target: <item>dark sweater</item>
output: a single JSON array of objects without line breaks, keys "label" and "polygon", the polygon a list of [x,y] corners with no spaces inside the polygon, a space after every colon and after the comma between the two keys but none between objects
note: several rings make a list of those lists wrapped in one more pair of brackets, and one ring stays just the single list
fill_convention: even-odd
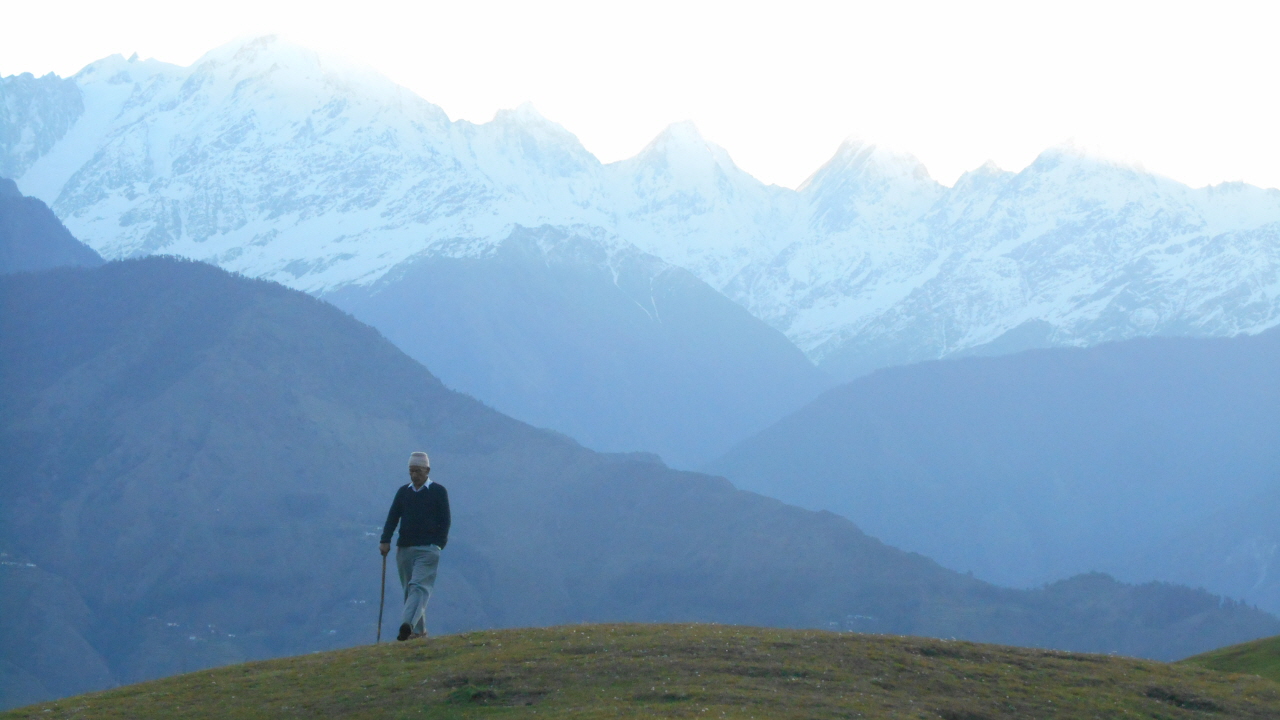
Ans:
[{"label": "dark sweater", "polygon": [[431,482],[426,488],[415,492],[411,484],[400,487],[396,494],[387,517],[380,543],[388,544],[399,522],[400,530],[397,547],[424,546],[434,544],[443,549],[446,545],[451,519],[447,490],[439,483]]}]

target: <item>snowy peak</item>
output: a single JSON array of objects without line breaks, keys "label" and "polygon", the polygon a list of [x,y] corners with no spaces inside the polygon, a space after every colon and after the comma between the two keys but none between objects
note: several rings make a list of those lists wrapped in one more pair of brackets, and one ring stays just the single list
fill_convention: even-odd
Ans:
[{"label": "snowy peak", "polygon": [[609,165],[612,175],[627,186],[638,199],[656,201],[663,204],[673,202],[683,206],[683,211],[694,214],[701,214],[722,203],[733,204],[764,193],[766,186],[739,168],[724,149],[705,139],[692,122],[685,121],[668,126],[634,157]]},{"label": "snowy peak", "polygon": [[332,84],[354,94],[371,94],[395,91],[398,87],[379,73],[332,55],[324,55],[308,48],[292,44],[273,35],[269,35],[230,43],[206,53],[189,68],[192,75],[210,74],[234,83],[246,80],[257,82],[266,81],[284,89],[295,83],[305,87],[320,83]]},{"label": "snowy peak", "polygon": [[[972,173],[958,182],[953,194],[958,203],[951,203],[949,221],[970,227],[1001,228],[1005,237],[1020,236],[1028,239],[1049,234],[1052,228],[1073,228],[1069,233],[1055,233],[1060,237],[1078,237],[1086,227],[1098,232],[1120,221],[1150,226],[1179,227],[1181,232],[1198,232],[1204,229],[1204,219],[1191,190],[1184,185],[1146,172],[1138,167],[1108,159],[1074,145],[1064,144],[1044,151],[1028,167],[1016,174]],[[976,195],[982,202],[965,204]],[[1147,242],[1138,235],[1131,242]],[[1112,230],[1116,242],[1123,237]]]},{"label": "snowy peak", "polygon": [[0,173],[51,205],[72,232],[108,258],[175,253],[320,294],[373,282],[410,258],[426,255],[485,257],[517,226],[565,228],[614,250],[627,245],[688,270],[791,338],[814,360],[844,364],[841,374],[971,350],[1024,326],[1017,343],[1085,344],[1141,334],[1231,334],[1280,324],[1280,192],[1236,184],[1194,189],[1068,144],[1049,149],[1017,174],[984,164],[945,189],[914,156],[862,141],[849,140],[797,191],[762,184],[687,121],[668,126],[633,158],[603,166],[570,132],[527,105],[499,112],[489,123],[451,122],[440,109],[365,68],[266,36],[237,42],[210,52],[189,68],[116,55],[94,63],[72,78],[18,76],[0,79]]},{"label": "snowy peak", "polygon": [[135,55],[127,59],[122,55],[116,54],[91,63],[70,79],[79,83],[92,82],[103,82],[112,84],[135,83],[146,82],[158,76],[177,77],[185,73],[188,69],[153,59],[140,59]]},{"label": "snowy peak", "polygon": [[979,167],[962,174],[953,187],[953,191],[963,190],[968,191],[977,188],[989,186],[993,182],[998,182],[1013,177],[1016,173],[1002,169],[993,161],[989,160]]},{"label": "snowy peak", "polygon": [[483,150],[477,149],[482,164],[492,168],[498,165],[510,165],[512,160],[519,164],[535,170],[535,174],[549,174],[560,179],[598,171],[601,163],[581,143],[577,137],[562,126],[542,116],[531,103],[526,102],[517,108],[497,111],[492,122],[472,127],[476,144],[484,146]]},{"label": "snowy peak", "polygon": [[725,150],[705,139],[692,122],[678,122],[664,129],[637,156],[606,166],[610,200],[621,233],[643,250],[691,271],[720,290],[749,262],[762,261],[776,250],[782,235],[780,228],[788,222],[794,209],[794,191],[765,185],[736,166]]},{"label": "snowy peak", "polygon": [[1008,184],[1018,175],[1013,172],[1004,170],[989,160],[978,168],[962,174],[948,194],[948,202],[930,218],[930,222],[936,226],[944,226],[958,222],[961,217],[986,213],[1001,196]]},{"label": "snowy peak", "polygon": [[[1128,184],[1139,183],[1152,187],[1162,184],[1163,179],[1146,172],[1140,167],[1107,158],[1102,155],[1071,143],[1065,143],[1045,150],[1026,168],[1017,175],[1029,178],[1048,177],[1055,178],[1057,182],[1075,182],[1080,190],[1099,189],[1098,181],[1105,179],[1106,183]],[[1172,181],[1165,181],[1170,187],[1186,187]]]},{"label": "snowy peak", "polygon": [[844,141],[832,158],[802,184],[799,190],[813,208],[813,222],[825,231],[836,232],[846,230],[861,222],[897,225],[917,219],[927,211],[945,192],[945,188],[931,178],[923,164],[912,155],[887,150],[874,144],[852,139]]},{"label": "snowy peak", "polygon": [[724,149],[705,139],[692,121],[682,121],[668,126],[660,133],[633,158],[622,162],[637,168],[644,168],[653,175],[689,178],[696,177],[707,178],[713,175],[732,175],[745,174],[736,165]]},{"label": "snowy peak", "polygon": [[1242,183],[1229,183],[1197,189],[1193,189],[1174,180],[1150,173],[1139,165],[1112,160],[1085,148],[1067,143],[1046,150],[1030,165],[1016,176],[1015,185],[1018,192],[1026,194],[1032,191],[1040,195],[1045,213],[1062,204],[1050,198],[1075,198],[1094,207],[1103,206],[1116,210],[1137,211],[1141,208],[1153,216],[1157,213],[1176,216],[1205,232],[1215,234],[1231,229],[1255,228],[1276,221],[1280,208],[1280,190],[1259,188]]},{"label": "snowy peak", "polygon": [[868,183],[874,183],[890,180],[923,184],[935,184],[924,165],[912,155],[892,151],[859,139],[850,138],[844,141],[830,160],[805,181],[799,188],[801,192],[810,191],[820,192],[820,188],[835,179],[845,182],[855,179]]},{"label": "snowy peak", "polygon": [[630,213],[657,213],[673,219],[707,215],[744,202],[765,202],[766,186],[739,168],[724,149],[705,139],[692,122],[684,121],[668,126],[634,157],[610,165],[609,170]]},{"label": "snowy peak", "polygon": [[491,123],[496,126],[507,127],[517,127],[529,129],[537,128],[550,135],[556,135],[574,144],[578,143],[577,137],[559,124],[548,119],[537,110],[533,103],[527,101],[513,109],[501,109],[497,111]]}]

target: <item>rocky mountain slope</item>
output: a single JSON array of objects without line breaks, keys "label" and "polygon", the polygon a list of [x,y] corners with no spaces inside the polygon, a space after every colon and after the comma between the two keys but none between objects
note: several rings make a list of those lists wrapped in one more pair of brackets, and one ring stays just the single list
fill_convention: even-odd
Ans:
[{"label": "rocky mountain slope", "polygon": [[603,166],[568,132],[527,107],[501,112],[489,123],[450,122],[440,109],[373,74],[264,37],[216,49],[188,68],[114,57],[92,64],[73,78],[14,76],[0,82],[0,171],[18,179],[23,191],[49,202],[74,233],[110,259],[159,252],[185,255],[318,294],[374,282],[418,255],[483,257],[519,226],[587,226],[690,272],[781,331],[824,368],[845,379],[881,366],[959,354],[1095,342],[1156,334],[1223,336],[1269,328],[1277,322],[1280,192],[1237,184],[1195,189],[1065,147],[1051,149],[1018,174],[983,166],[949,188],[936,184],[916,159],[862,143],[848,142],[797,191],[762,185],[686,123],[670,127],[633,159]]},{"label": "rocky mountain slope", "polygon": [[597,454],[558,434],[529,427],[451,390],[370,328],[308,295],[190,261],[150,258],[86,268],[0,276],[0,476],[0,694],[8,706],[225,663],[368,643],[373,635],[378,597],[377,533],[411,450],[429,450],[436,479],[450,489],[454,524],[429,617],[431,632],[599,621],[692,621],[906,633],[1168,658],[1280,632],[1275,617],[1184,586],[1123,584],[1090,574],[1031,591],[1001,589],[880,543],[835,514],[811,512],[733,488],[723,479],[669,469],[648,456]]},{"label": "rocky mountain slope", "polygon": [[829,391],[808,406],[748,440],[709,468],[743,487],[810,508],[835,511],[886,542],[933,557],[946,566],[1004,585],[1031,586],[1074,573],[1099,569],[1126,579],[1183,582],[1280,612],[1280,568],[1277,564],[1280,452],[1280,330],[1233,338],[1143,338],[1085,348],[1053,348],[990,358],[965,358],[884,369]]}]

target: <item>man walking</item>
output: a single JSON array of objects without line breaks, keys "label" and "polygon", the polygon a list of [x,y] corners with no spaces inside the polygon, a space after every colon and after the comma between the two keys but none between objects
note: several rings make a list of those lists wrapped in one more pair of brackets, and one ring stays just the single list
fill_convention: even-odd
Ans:
[{"label": "man walking", "polygon": [[380,543],[380,552],[385,557],[390,549],[390,541],[398,523],[400,528],[397,546],[396,563],[404,594],[404,607],[397,641],[426,636],[425,615],[436,577],[441,550],[446,546],[451,519],[447,490],[442,486],[429,480],[429,458],[425,452],[413,452],[409,461],[410,483],[398,489],[387,517]]}]

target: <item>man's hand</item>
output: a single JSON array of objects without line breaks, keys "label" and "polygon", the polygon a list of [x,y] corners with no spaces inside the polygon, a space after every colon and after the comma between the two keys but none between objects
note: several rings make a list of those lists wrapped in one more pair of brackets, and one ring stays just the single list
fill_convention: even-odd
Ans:
[{"label": "man's hand", "polygon": [[385,557],[389,553],[390,547],[390,543],[380,543],[379,548],[381,555]]}]

